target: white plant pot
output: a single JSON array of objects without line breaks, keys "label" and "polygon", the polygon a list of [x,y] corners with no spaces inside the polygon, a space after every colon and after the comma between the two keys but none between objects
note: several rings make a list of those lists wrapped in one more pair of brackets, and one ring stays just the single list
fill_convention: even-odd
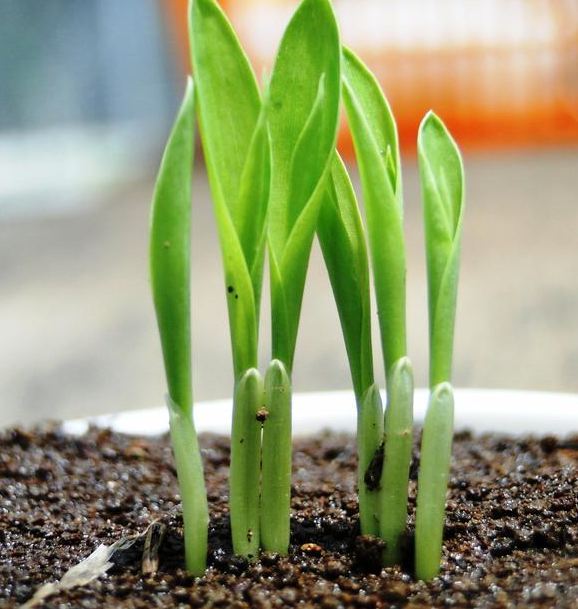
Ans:
[{"label": "white plant pot", "polygon": [[[578,394],[571,394],[502,390],[455,389],[455,430],[467,429],[479,433],[483,432],[542,435],[551,434],[564,436],[573,433],[578,433]],[[346,390],[332,392],[298,393],[293,396],[293,434],[301,436],[315,434],[325,429],[355,433],[356,420],[355,401],[352,393]],[[109,427],[118,432],[137,435],[157,435],[168,431],[168,413],[165,407],[128,411],[107,415],[69,421],[64,424],[65,431],[74,434],[81,434],[92,424],[102,427]],[[193,411],[198,432],[230,433],[232,403],[229,399],[197,403]],[[427,407],[428,390],[418,389],[415,394],[414,404],[415,420],[418,424],[422,421]]]}]

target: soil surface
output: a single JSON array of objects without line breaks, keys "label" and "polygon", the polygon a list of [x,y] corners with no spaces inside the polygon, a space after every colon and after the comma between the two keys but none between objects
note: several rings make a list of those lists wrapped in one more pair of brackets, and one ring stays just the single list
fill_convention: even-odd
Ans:
[{"label": "soil surface", "polygon": [[[372,540],[359,537],[355,479],[356,457],[353,437],[331,434],[295,442],[294,458],[292,535],[289,557],[265,554],[250,564],[231,555],[227,506],[228,439],[212,436],[202,436],[211,511],[209,569],[202,579],[191,578],[183,569],[182,523],[179,513],[179,498],[168,438],[133,438],[95,429],[80,437],[66,436],[57,426],[33,432],[10,430],[0,434],[0,606],[11,608],[27,601],[41,584],[58,579],[102,543],[110,544],[125,536],[143,533],[154,520],[166,524],[166,534],[159,551],[158,571],[142,575],[142,540],[115,559],[115,564],[106,574],[84,586],[50,596],[39,607],[105,607],[148,608],[154,607],[259,608],[289,607],[335,609],[350,607],[475,607],[486,608],[529,607],[578,608],[578,437],[563,440],[456,435],[449,495],[443,564],[440,576],[428,584],[413,579],[410,556],[405,567],[380,568],[376,559],[380,550]],[[412,477],[408,531],[413,529],[416,467],[412,467]]]}]

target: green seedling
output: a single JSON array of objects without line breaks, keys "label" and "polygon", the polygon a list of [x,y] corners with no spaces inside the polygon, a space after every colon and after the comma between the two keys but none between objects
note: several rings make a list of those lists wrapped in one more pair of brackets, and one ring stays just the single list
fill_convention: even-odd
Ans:
[{"label": "green seedling", "polygon": [[[363,534],[379,535],[379,494],[381,471],[378,455],[383,438],[383,412],[379,390],[374,383],[373,360],[371,338],[369,268],[365,235],[354,191],[345,167],[339,156],[335,153],[317,228],[317,232],[336,302],[346,347],[357,405],[358,486],[361,529]],[[378,466],[371,468],[372,462]]]},{"label": "green seedling", "polygon": [[192,398],[190,321],[190,236],[191,214],[191,170],[193,159],[194,115],[193,81],[189,79],[185,95],[163,156],[154,192],[150,228],[150,278],[164,360],[168,389],[167,405],[169,409],[171,438],[183,508],[186,564],[189,571],[195,575],[203,575],[206,564],[208,525],[208,510],[201,458],[193,419]]},{"label": "green seedling", "polygon": [[197,109],[204,155],[210,182],[223,259],[235,380],[231,451],[230,496],[231,525],[234,551],[243,556],[255,556],[260,546],[259,503],[260,494],[261,425],[255,416],[263,404],[263,385],[258,369],[259,316],[266,233],[266,220],[270,175],[270,154],[264,107],[256,80],[249,62],[226,16],[214,0],[193,0],[190,5],[190,33],[192,62],[196,83]]},{"label": "green seedling", "polygon": [[465,191],[463,165],[457,146],[440,119],[430,112],[421,123],[418,138],[418,154],[424,211],[428,281],[430,361],[430,383],[431,393],[423,429],[417,499],[415,548],[417,576],[421,579],[430,579],[438,573],[440,564],[445,514],[445,504],[449,474],[453,429],[454,402],[451,376],[454,330]]},{"label": "green seedling", "polygon": [[[235,553],[254,556],[259,547],[278,552],[288,551],[291,460],[291,373],[305,279],[321,198],[321,187],[335,143],[340,93],[340,41],[329,0],[304,0],[292,18],[283,37],[267,91],[262,101],[251,67],[226,16],[213,0],[192,0],[190,14],[190,29],[192,60],[197,85],[198,117],[223,254],[235,375],[235,392],[231,455],[231,521]],[[273,358],[263,385],[257,370],[259,315],[264,254],[266,240],[268,244],[271,281]]]},{"label": "green seedling", "polygon": [[[382,423],[379,393],[374,383],[371,345],[368,265],[364,231],[353,189],[342,161],[335,155],[317,230],[337,305],[348,355],[358,410],[359,497],[361,533],[378,535],[385,541],[384,564],[401,562],[407,518],[408,484],[412,447],[413,405],[413,371],[406,352],[405,286],[405,255],[401,174],[397,129],[389,106],[374,76],[352,52],[346,49],[343,53],[343,87],[346,112],[353,139],[361,180],[387,385],[387,403]],[[450,379],[463,199],[463,170],[456,146],[439,119],[430,113],[421,126],[418,145],[426,225],[430,312],[431,398],[423,434],[416,532],[416,573],[426,579],[436,575],[440,562],[445,502],[453,428],[453,395]]]},{"label": "green seedling", "polygon": [[374,76],[352,52],[345,48],[343,73],[345,108],[353,139],[360,175],[366,214],[367,228],[387,386],[387,399],[380,450],[383,455],[383,465],[381,469],[378,520],[378,532],[387,544],[383,556],[386,564],[399,563],[403,536],[406,530],[408,481],[411,458],[413,411],[413,372],[407,353],[405,301],[406,297],[405,282],[406,271],[401,170],[397,130],[390,108]]},{"label": "green seedling", "polygon": [[[339,114],[341,57],[339,35],[331,5],[328,0],[304,0],[296,11],[283,36],[271,76],[267,116],[271,142],[271,185],[268,222],[268,244],[271,292],[272,322],[272,362],[266,378],[267,415],[263,430],[263,472],[261,525],[262,543],[265,550],[287,553],[289,539],[290,480],[291,468],[291,375],[306,274],[325,183],[335,146]],[[271,462],[275,464],[275,473],[268,473]]]},{"label": "green seedling", "polygon": [[[357,405],[360,517],[362,533],[380,536],[385,541],[384,564],[401,562],[406,525],[413,417],[413,372],[407,354],[402,180],[397,130],[390,108],[374,76],[351,51],[342,49],[330,0],[302,0],[283,35],[269,83],[262,94],[248,60],[228,20],[215,0],[190,0],[189,22],[195,89],[189,84],[162,160],[153,201],[150,251],[151,281],[167,377],[171,436],[182,498],[187,569],[199,576],[206,566],[208,511],[198,442],[193,421],[190,328],[190,264],[191,180],[195,108],[197,113],[222,252],[234,371],[234,398],[231,440],[230,511],[234,552],[252,559],[260,549],[281,553],[288,552],[290,529],[292,372],[305,282],[313,238],[318,234],[339,313]],[[431,396],[423,432],[416,515],[416,572],[419,578],[432,578],[439,569],[453,424],[453,393],[450,381],[463,201],[463,170],[458,150],[441,121],[430,112],[420,127],[418,149],[425,218],[429,292]],[[367,240],[352,183],[335,148],[342,90],[360,173],[367,228]],[[259,320],[265,251],[269,258],[272,338],[272,358],[263,380],[258,368]],[[385,412],[374,376],[371,337],[370,266],[375,292],[387,387]]]}]

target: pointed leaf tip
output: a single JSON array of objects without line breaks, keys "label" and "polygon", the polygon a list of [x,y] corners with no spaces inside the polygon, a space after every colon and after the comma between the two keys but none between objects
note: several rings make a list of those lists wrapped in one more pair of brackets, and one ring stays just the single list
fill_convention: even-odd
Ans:
[{"label": "pointed leaf tip", "polygon": [[453,145],[457,150],[457,145],[451,134],[442,120],[431,108],[424,116],[420,124],[418,132],[418,144],[420,148],[423,141],[423,137],[429,135],[438,135],[445,136]]},{"label": "pointed leaf tip", "polygon": [[424,213],[428,275],[428,292],[430,327],[430,383],[434,385],[450,379],[453,347],[453,339],[459,268],[459,255],[465,200],[464,167],[458,147],[442,120],[430,111],[421,123],[418,139],[418,156]]}]

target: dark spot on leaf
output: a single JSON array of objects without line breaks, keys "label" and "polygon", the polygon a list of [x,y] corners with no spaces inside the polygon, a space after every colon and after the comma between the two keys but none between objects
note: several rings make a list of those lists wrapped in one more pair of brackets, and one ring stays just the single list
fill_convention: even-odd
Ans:
[{"label": "dark spot on leaf", "polygon": [[374,455],[371,460],[364,475],[364,481],[368,490],[375,490],[379,488],[384,459],[384,443],[383,441],[376,450]]},{"label": "dark spot on leaf", "polygon": [[269,411],[264,407],[260,409],[259,409],[256,414],[256,420],[260,422],[265,422],[269,415]]},{"label": "dark spot on leaf", "polygon": [[239,297],[239,295],[237,294],[235,294],[235,299],[238,299]]},{"label": "dark spot on leaf", "polygon": [[234,291],[234,287],[231,285],[230,284],[227,288],[228,293],[232,293]]}]

